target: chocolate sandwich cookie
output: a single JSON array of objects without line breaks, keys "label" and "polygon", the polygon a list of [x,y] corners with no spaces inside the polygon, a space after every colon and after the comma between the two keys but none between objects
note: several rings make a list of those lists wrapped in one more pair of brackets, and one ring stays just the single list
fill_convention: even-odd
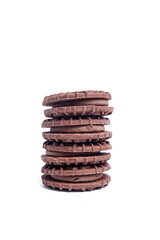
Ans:
[{"label": "chocolate sandwich cookie", "polygon": [[72,134],[66,133],[59,133],[45,132],[42,134],[44,139],[49,140],[47,141],[52,141],[61,142],[61,141],[65,143],[67,142],[76,143],[80,142],[81,143],[89,142],[94,141],[100,141],[108,139],[112,137],[112,133],[108,131],[103,131],[105,132],[91,133],[70,133]]},{"label": "chocolate sandwich cookie", "polygon": [[75,176],[84,175],[88,175],[93,174],[91,175],[102,173],[110,169],[110,165],[106,162],[102,163],[96,164],[81,166],[83,165],[73,166],[62,166],[52,165],[46,164],[43,166],[41,171],[46,175],[48,175],[55,176],[53,175],[62,176]]},{"label": "chocolate sandwich cookie", "polygon": [[[75,92],[71,92],[55,94],[45,97],[42,104],[45,106],[54,106],[54,104],[61,103],[74,101],[76,102],[78,100],[84,100],[93,99],[93,100],[97,99],[110,100],[111,98],[111,97],[110,93],[102,91],[77,91]],[[71,105],[71,104],[72,103],[68,104]]]},{"label": "chocolate sandwich cookie", "polygon": [[43,184],[54,189],[66,190],[70,191],[75,190],[81,191],[92,190],[97,188],[101,188],[108,185],[108,184],[111,179],[109,175],[105,174],[103,174],[101,178],[97,180],[92,181],[80,182],[69,182],[56,180],[52,177],[49,175],[42,175],[42,180]]},{"label": "chocolate sandwich cookie", "polygon": [[104,106],[100,106],[91,105],[87,106],[72,106],[62,107],[52,108],[44,110],[44,115],[47,117],[70,116],[84,116],[86,115],[91,116],[89,115],[98,116],[105,116],[111,114],[113,112],[113,108],[112,107]]},{"label": "chocolate sandwich cookie", "polygon": [[52,119],[47,119],[43,121],[42,126],[42,127],[47,128],[52,128],[53,126],[54,130],[57,126],[58,127],[60,132],[62,128],[67,127],[75,126],[76,128],[80,126],[89,126],[87,125],[93,126],[91,125],[96,126],[101,125],[101,126],[110,124],[110,122],[108,118],[106,118],[99,116],[98,117],[94,116],[88,117],[89,116],[78,117],[74,116],[76,117],[56,117]]},{"label": "chocolate sandwich cookie", "polygon": [[[76,166],[80,164],[84,165],[91,164],[97,164],[102,162],[102,163],[110,159],[111,155],[110,153],[100,153],[92,155],[86,155],[72,156],[68,156],[66,152],[65,155],[59,156],[55,156],[51,155],[54,153],[54,154],[58,152],[49,152],[49,150],[46,154],[48,155],[42,155],[41,157],[42,159],[46,164],[63,166],[64,165],[68,165],[68,166],[72,164],[72,165],[76,165]],[[61,154],[60,152],[59,154]]]},{"label": "chocolate sandwich cookie", "polygon": [[80,91],[78,92],[71,92],[55,94],[45,97],[43,101],[43,105],[52,107],[44,110],[44,115],[50,119],[43,120],[42,127],[51,129],[42,133],[43,137],[47,140],[43,145],[44,149],[46,150],[46,154],[42,155],[41,157],[45,164],[42,168],[42,181],[45,185],[54,189],[58,188],[61,190],[66,189],[70,191],[73,190],[80,190],[84,191],[107,186],[110,180],[110,176],[103,173],[111,168],[107,161],[110,159],[111,155],[109,152],[101,152],[112,148],[108,139],[112,137],[112,133],[109,131],[105,131],[104,125],[110,124],[109,119],[104,117],[111,114],[113,112],[113,108],[109,106],[109,100],[111,99],[111,95],[107,92],[101,91]]},{"label": "chocolate sandwich cookie", "polygon": [[46,141],[43,145],[44,148],[49,151],[62,152],[81,152],[85,153],[88,152],[98,152],[111,149],[112,148],[110,143],[108,141],[85,143],[78,143],[74,144],[70,143],[66,143],[52,142]]}]

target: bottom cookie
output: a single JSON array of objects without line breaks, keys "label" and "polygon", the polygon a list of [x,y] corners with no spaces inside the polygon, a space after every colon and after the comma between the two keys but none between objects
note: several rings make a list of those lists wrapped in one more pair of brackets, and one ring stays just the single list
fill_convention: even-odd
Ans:
[{"label": "bottom cookie", "polygon": [[103,174],[103,176],[99,179],[94,181],[86,182],[80,182],[74,183],[68,182],[64,182],[53,179],[50,175],[42,175],[42,180],[43,184],[54,189],[58,188],[58,189],[62,190],[66,190],[70,191],[75,190],[81,191],[92,190],[97,188],[101,188],[108,185],[108,184],[111,179],[109,175],[107,174]]}]

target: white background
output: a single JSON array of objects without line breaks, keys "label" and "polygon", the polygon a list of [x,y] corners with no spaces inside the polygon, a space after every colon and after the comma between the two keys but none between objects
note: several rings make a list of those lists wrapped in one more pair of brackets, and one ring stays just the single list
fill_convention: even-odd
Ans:
[{"label": "white background", "polygon": [[[18,240],[39,239],[121,239],[126,240],[131,239],[160,240],[160,234],[160,128],[160,102],[159,89],[160,73],[160,2],[152,0],[116,1],[63,0],[41,1],[14,1],[0,0],[0,103],[1,120],[0,142],[1,150],[0,197],[1,239],[6,240],[14,239]],[[44,152],[42,148],[41,123],[44,119],[42,101],[45,96],[54,93],[87,89],[109,91],[112,95],[110,106],[114,106],[114,114],[110,117],[111,125],[106,128],[113,131],[112,144],[112,157],[109,162],[112,168],[109,172],[112,180],[107,188],[90,192],[72,193],[48,190],[41,185],[40,170],[43,165],[40,156]]]}]

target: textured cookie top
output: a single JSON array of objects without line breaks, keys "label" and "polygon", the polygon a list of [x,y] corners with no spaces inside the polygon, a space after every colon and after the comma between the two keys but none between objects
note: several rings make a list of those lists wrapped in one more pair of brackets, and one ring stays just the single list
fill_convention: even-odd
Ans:
[{"label": "textured cookie top", "polygon": [[103,163],[91,165],[79,166],[58,166],[50,165],[46,164],[43,166],[41,171],[46,175],[50,175],[67,176],[76,176],[83,175],[96,174],[104,172],[110,169],[110,165],[106,162]]},{"label": "textured cookie top", "polygon": [[56,127],[72,126],[76,126],[93,125],[108,125],[110,122],[108,118],[105,118],[100,116],[96,117],[97,116],[93,116],[89,117],[87,116],[85,117],[58,117],[51,119],[47,119],[43,121],[42,126],[43,127],[47,128]]},{"label": "textured cookie top", "polygon": [[57,117],[62,116],[60,117],[69,116],[92,116],[90,115],[97,116],[105,116],[111,114],[113,112],[113,108],[112,107],[104,106],[97,106],[91,105],[89,106],[72,106],[64,107],[52,108],[44,110],[44,115],[47,117]]},{"label": "textured cookie top", "polygon": [[103,99],[110,100],[111,98],[111,97],[110,93],[102,91],[75,91],[77,92],[73,92],[61,93],[55,94],[48,96],[45,97],[42,104],[45,106],[51,106],[55,103],[66,101],[82,99]]},{"label": "textured cookie top", "polygon": [[112,148],[111,144],[107,141],[98,142],[92,143],[78,143],[74,144],[70,143],[64,143],[52,142],[46,141],[43,145],[44,148],[49,151],[62,152],[78,152],[82,153],[91,152],[98,152],[108,150]]},{"label": "textured cookie top", "polygon": [[103,131],[105,132],[89,133],[62,133],[44,132],[42,133],[43,137],[44,138],[49,141],[54,141],[59,142],[61,141],[65,143],[66,142],[76,143],[81,142],[83,143],[88,142],[95,141],[97,142],[103,140],[108,139],[112,137],[112,133],[109,131]]},{"label": "textured cookie top", "polygon": [[101,153],[93,155],[83,156],[67,156],[67,153],[66,156],[51,156],[53,155],[51,154],[56,152],[51,152],[47,151],[47,154],[49,155],[42,155],[41,157],[44,162],[51,165],[53,164],[56,165],[68,165],[68,166],[72,164],[77,165],[81,164],[85,165],[90,164],[95,164],[106,161],[110,159],[111,155],[110,153]]}]

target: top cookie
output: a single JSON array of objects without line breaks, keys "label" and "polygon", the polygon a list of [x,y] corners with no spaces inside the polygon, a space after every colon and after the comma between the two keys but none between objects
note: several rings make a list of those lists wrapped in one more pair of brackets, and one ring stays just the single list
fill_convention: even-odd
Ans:
[{"label": "top cookie", "polygon": [[75,92],[71,92],[55,94],[48,96],[45,97],[42,104],[45,106],[53,106],[55,104],[62,102],[70,101],[75,100],[95,99],[103,99],[110,100],[111,98],[111,97],[110,93],[102,91],[77,91]]}]

